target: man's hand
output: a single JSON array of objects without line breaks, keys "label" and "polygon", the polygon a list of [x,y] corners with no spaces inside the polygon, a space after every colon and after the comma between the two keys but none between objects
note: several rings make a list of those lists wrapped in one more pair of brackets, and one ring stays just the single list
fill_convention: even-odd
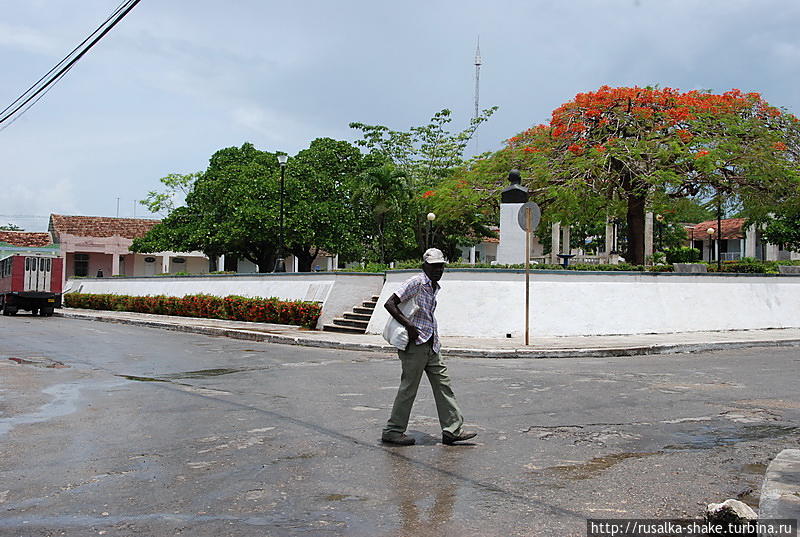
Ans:
[{"label": "man's hand", "polygon": [[419,336],[419,331],[414,325],[410,325],[412,326],[406,327],[408,333],[409,339],[409,347],[411,343],[416,343],[417,340]]}]

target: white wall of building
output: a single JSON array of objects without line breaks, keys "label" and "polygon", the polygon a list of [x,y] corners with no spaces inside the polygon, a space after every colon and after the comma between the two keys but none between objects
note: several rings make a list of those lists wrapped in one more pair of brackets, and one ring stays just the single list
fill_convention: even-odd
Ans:
[{"label": "white wall of building", "polygon": [[[533,336],[599,335],[661,333],[715,330],[800,327],[800,276],[698,275],[663,273],[595,273],[531,271],[531,324]],[[524,271],[483,271],[454,269],[446,272],[441,282],[442,288],[438,296],[437,318],[441,334],[447,336],[502,337],[510,333],[513,337],[524,336]],[[383,304],[403,280],[413,275],[414,271],[388,272],[379,303]],[[368,333],[381,333],[389,314],[379,306],[373,315],[368,329]]]}]

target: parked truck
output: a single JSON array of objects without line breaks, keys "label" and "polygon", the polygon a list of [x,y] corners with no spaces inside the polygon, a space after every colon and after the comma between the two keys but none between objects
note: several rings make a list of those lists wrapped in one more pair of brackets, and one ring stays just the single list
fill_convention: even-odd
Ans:
[{"label": "parked truck", "polygon": [[43,253],[14,253],[4,256],[0,255],[0,305],[3,315],[14,315],[21,310],[30,311],[32,315],[53,316],[54,308],[61,307],[62,285],[62,259],[53,254]]}]

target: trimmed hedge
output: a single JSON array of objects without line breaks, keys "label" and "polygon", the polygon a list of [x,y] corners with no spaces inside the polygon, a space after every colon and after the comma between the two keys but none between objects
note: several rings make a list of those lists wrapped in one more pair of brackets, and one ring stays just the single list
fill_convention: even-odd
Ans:
[{"label": "trimmed hedge", "polygon": [[190,295],[182,297],[158,296],[134,296],[110,294],[92,294],[68,293],[63,296],[64,305],[68,307],[88,309],[122,311],[189,317],[208,318],[295,325],[314,328],[321,313],[321,305],[313,302],[293,301],[283,301],[276,298],[249,298],[238,296],[219,297],[208,295]]}]

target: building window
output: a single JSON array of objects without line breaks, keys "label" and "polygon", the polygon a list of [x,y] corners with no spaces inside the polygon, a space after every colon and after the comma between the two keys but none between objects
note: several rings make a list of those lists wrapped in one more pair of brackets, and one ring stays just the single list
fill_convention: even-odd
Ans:
[{"label": "building window", "polygon": [[89,254],[74,254],[74,276],[81,277],[88,276]]}]

